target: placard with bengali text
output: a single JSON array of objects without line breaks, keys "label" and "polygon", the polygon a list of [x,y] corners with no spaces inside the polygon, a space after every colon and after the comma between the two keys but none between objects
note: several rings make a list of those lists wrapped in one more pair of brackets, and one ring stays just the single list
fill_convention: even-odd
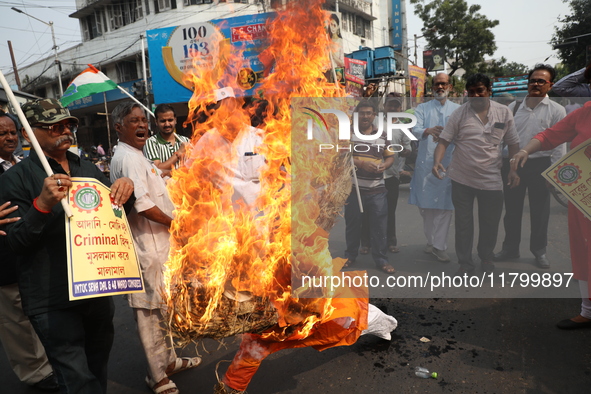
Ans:
[{"label": "placard with bengali text", "polygon": [[74,217],[65,219],[68,263],[69,299],[73,300],[144,291],[144,285],[131,233],[123,207],[112,205],[109,194],[111,190],[96,179],[74,177],[68,195],[69,203]]},{"label": "placard with bengali text", "polygon": [[546,170],[543,175],[551,184],[562,192],[574,206],[578,208],[587,218],[591,220],[591,138],[570,151],[557,162]]}]

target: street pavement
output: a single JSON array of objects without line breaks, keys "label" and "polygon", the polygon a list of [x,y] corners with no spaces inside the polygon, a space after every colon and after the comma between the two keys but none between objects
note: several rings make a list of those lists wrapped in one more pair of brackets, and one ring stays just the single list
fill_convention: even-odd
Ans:
[{"label": "street pavement", "polygon": [[[249,394],[290,393],[330,394],[343,393],[523,393],[587,394],[591,392],[591,330],[562,331],[554,327],[557,321],[574,316],[579,312],[580,299],[575,298],[530,298],[541,294],[528,291],[527,286],[516,295],[523,298],[507,298],[505,293],[498,291],[493,299],[469,291],[455,298],[431,297],[424,291],[415,294],[419,297],[373,298],[371,302],[385,309],[398,320],[399,326],[393,333],[392,342],[369,336],[362,336],[357,343],[349,347],[334,348],[321,352],[308,348],[282,351],[272,355],[264,361],[248,389]],[[150,393],[144,382],[146,362],[136,331],[131,311],[122,297],[116,297],[115,342],[111,353],[109,369],[109,394]],[[421,218],[416,207],[407,205],[408,185],[402,185],[397,216],[400,253],[389,255],[398,275],[453,272],[458,268],[454,252],[453,227],[450,232],[449,251],[453,261],[444,265],[422,251],[425,245]],[[561,274],[570,272],[566,209],[553,201],[548,251],[551,268],[545,271],[534,266],[534,260],[528,250],[529,212],[526,204],[520,261],[497,264],[497,272],[544,273]],[[216,364],[221,377],[238,346],[238,339],[230,338],[221,344],[210,340],[182,349],[182,355],[201,354],[204,363],[197,368],[175,375],[173,379],[182,393],[212,393],[216,380]],[[0,394],[39,393],[20,383],[10,369],[5,355],[0,351]],[[342,219],[331,234],[331,252],[341,258],[344,248],[344,225]],[[414,375],[414,366],[422,366],[439,374],[438,379],[421,379]],[[359,260],[359,268],[368,270],[368,274],[385,276],[374,269],[370,255]],[[497,252],[504,236],[501,224]],[[391,297],[387,290],[379,294],[384,297]],[[571,290],[576,289],[577,283],[571,283]]]}]

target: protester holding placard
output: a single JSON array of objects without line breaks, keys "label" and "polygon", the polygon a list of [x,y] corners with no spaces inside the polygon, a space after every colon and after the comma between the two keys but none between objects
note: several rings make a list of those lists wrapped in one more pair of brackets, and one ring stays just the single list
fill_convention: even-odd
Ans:
[{"label": "protester holding placard", "polygon": [[[110,297],[91,298],[69,302],[66,241],[64,211],[61,202],[71,185],[70,176],[94,178],[111,187],[111,199],[114,204],[120,205],[128,201],[133,192],[133,184],[129,178],[120,179],[112,185],[96,166],[67,151],[75,141],[74,136],[78,126],[78,120],[55,99],[39,99],[25,104],[22,109],[54,174],[48,177],[36,152],[31,150],[30,156],[14,166],[0,178],[0,203],[9,201],[19,208],[9,216],[22,218],[16,222],[7,226],[7,243],[17,259],[18,279],[24,313],[28,316],[44,347],[56,374],[62,392],[83,393],[107,393],[107,363],[114,336],[113,320],[114,304]],[[24,137],[31,140],[25,130]]]},{"label": "protester holding placard", "polygon": [[[557,328],[566,329],[591,328],[591,301],[589,297],[589,285],[591,281],[591,251],[588,240],[591,235],[591,222],[584,213],[569,203],[568,212],[568,220],[570,244],[570,249],[574,278],[578,280],[582,301],[580,314],[573,318],[562,320],[557,323]],[[591,102],[587,101],[583,107],[573,112],[551,127],[533,137],[529,143],[514,156],[511,165],[514,170],[524,167],[528,160],[529,156],[541,150],[551,150],[563,143],[570,142],[570,148],[573,149],[591,138]],[[591,64],[589,64],[584,72],[578,78],[584,78],[588,90],[591,79]],[[579,86],[575,90],[582,94],[586,94],[583,83],[579,82]]]},{"label": "protester holding placard", "polygon": [[161,171],[149,160],[144,155],[142,151],[149,136],[147,119],[140,105],[128,100],[115,108],[112,114],[114,125],[119,138],[118,148],[111,162],[111,180],[116,180],[128,175],[134,182],[136,201],[128,219],[132,232],[145,286],[145,293],[134,293],[127,296],[137,322],[138,332],[148,363],[147,385],[156,393],[164,393],[168,394],[179,393],[175,383],[167,377],[186,369],[195,367],[201,363],[200,357],[188,358],[177,358],[171,339],[161,325],[164,319],[161,310],[164,304],[161,295],[163,284],[164,265],[168,258],[169,246],[169,230],[172,220],[174,207],[168,195],[165,182],[161,175]]}]

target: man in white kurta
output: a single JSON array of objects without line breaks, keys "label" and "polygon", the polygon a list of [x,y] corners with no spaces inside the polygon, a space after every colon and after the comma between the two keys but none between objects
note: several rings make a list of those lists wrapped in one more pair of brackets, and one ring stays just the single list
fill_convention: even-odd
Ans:
[{"label": "man in white kurta", "polygon": [[[439,135],[445,126],[451,114],[460,106],[448,100],[447,97],[452,88],[448,74],[440,73],[433,78],[433,92],[435,99],[419,105],[416,109],[417,124],[412,130],[419,142],[418,153],[410,186],[409,204],[417,205],[423,219],[424,233],[427,239],[426,253],[432,253],[439,261],[446,262],[450,261],[449,257],[446,252],[448,235],[454,209],[451,198],[451,179],[438,180],[431,172],[433,165],[433,156]],[[445,167],[449,165],[453,151],[453,144],[446,152],[442,162]]]},{"label": "man in white kurta", "polygon": [[138,331],[148,362],[148,376],[145,381],[156,392],[156,388],[166,387],[163,392],[172,394],[179,392],[175,384],[167,376],[184,369],[194,367],[200,362],[199,358],[181,360],[177,358],[172,342],[161,326],[163,319],[161,308],[165,307],[161,296],[164,265],[168,258],[169,246],[169,229],[172,219],[174,207],[168,195],[165,182],[161,176],[161,171],[145,157],[142,150],[146,140],[149,136],[147,120],[140,106],[131,102],[119,105],[112,113],[119,139],[118,148],[111,162],[111,180],[126,176],[134,181],[136,202],[128,218],[143,276],[146,293],[136,293],[128,295],[129,304],[133,308],[138,327]]}]

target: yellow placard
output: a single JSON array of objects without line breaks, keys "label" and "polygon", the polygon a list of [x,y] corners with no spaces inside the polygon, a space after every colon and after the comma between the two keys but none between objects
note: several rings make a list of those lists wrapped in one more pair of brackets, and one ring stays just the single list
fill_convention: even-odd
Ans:
[{"label": "yellow placard", "polygon": [[563,193],[573,205],[577,207],[589,219],[591,219],[591,138],[569,152],[556,163],[550,167],[542,174],[549,182]]},{"label": "yellow placard", "polygon": [[68,262],[69,299],[73,300],[144,291],[144,284],[126,216],[123,208],[112,204],[109,195],[110,189],[94,178],[72,178],[72,185],[68,194],[68,200],[73,212],[73,218],[65,218]]}]

